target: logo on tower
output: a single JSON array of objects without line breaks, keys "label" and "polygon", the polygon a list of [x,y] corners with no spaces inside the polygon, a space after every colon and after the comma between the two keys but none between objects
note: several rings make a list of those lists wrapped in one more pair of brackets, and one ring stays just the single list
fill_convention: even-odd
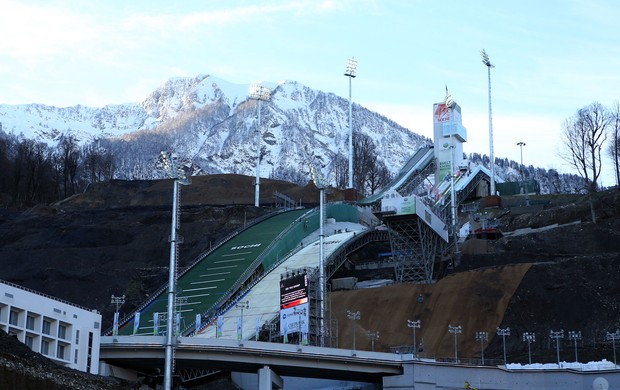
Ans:
[{"label": "logo on tower", "polygon": [[448,109],[444,103],[438,103],[435,105],[434,116],[435,123],[441,123],[446,122],[450,120],[450,113]]}]

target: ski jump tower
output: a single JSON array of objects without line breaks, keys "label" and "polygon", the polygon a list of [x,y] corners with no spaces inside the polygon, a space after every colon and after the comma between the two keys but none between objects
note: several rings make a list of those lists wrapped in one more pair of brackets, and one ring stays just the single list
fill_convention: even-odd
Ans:
[{"label": "ski jump tower", "polygon": [[[447,96],[444,102],[433,104],[434,144],[432,150],[433,158],[425,162],[426,166],[411,171],[411,175],[422,176],[420,182],[431,172],[425,168],[434,166],[434,186],[429,196],[422,198],[416,195],[403,194],[395,188],[385,193],[381,202],[383,219],[389,228],[392,254],[395,264],[396,282],[432,283],[434,263],[438,257],[444,255],[457,238],[455,232],[456,209],[455,180],[461,179],[459,167],[463,159],[463,144],[466,140],[466,129],[462,126],[461,108]],[[448,212],[450,204],[452,213]]]},{"label": "ski jump tower", "polygon": [[463,159],[463,143],[467,141],[466,130],[462,125],[461,108],[456,102],[452,101],[452,106],[449,108],[450,102],[443,102],[433,104],[434,153],[436,158],[435,185],[439,188],[444,181],[450,181],[450,175],[458,171],[459,165]]}]

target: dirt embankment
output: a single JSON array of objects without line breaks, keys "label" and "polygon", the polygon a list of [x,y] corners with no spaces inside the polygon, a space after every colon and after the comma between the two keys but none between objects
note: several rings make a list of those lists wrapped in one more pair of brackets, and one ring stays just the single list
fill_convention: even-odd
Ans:
[{"label": "dirt embankment", "polygon": [[507,307],[513,295],[530,267],[529,263],[512,266],[480,269],[454,274],[440,280],[436,283],[427,285],[408,284],[394,285],[382,288],[332,292],[331,297],[332,314],[337,318],[339,348],[352,348],[352,321],[347,318],[347,310],[360,312],[360,320],[356,322],[356,348],[370,350],[371,342],[367,336],[368,331],[375,332],[380,330],[380,338],[375,343],[375,351],[389,351],[392,346],[410,345],[413,343],[413,329],[407,327],[407,320],[420,320],[420,328],[416,330],[417,343],[424,348],[424,353],[431,356],[446,357],[454,356],[454,335],[448,332],[448,325],[462,326],[462,333],[459,337],[459,349],[470,352],[480,347],[474,336],[476,331],[488,331],[492,335],[497,327],[501,325]]},{"label": "dirt embankment", "polygon": [[[564,330],[565,338],[560,340],[560,359],[574,361],[574,344],[568,337],[568,331],[581,331],[582,339],[578,341],[579,361],[613,359],[612,345],[604,336],[620,327],[620,190],[597,194],[593,198],[598,223],[592,223],[588,197],[570,196],[533,198],[539,205],[529,208],[517,206],[483,210],[488,215],[502,215],[500,226],[504,231],[527,228],[538,228],[523,234],[509,235],[496,241],[473,240],[460,247],[463,251],[462,261],[453,274],[432,285],[398,285],[377,289],[337,292],[332,294],[332,312],[338,319],[339,347],[352,347],[351,322],[346,316],[346,310],[360,311],[361,319],[357,322],[356,345],[357,349],[371,349],[367,331],[380,331],[380,338],[375,344],[375,350],[389,351],[391,347],[412,344],[412,329],[407,328],[407,319],[421,319],[421,328],[417,330],[418,343],[423,340],[424,353],[434,357],[454,358],[454,335],[448,332],[448,325],[463,327],[457,343],[459,357],[480,358],[480,343],[475,341],[475,331],[489,331],[489,340],[484,345],[486,359],[503,359],[503,339],[495,336],[496,328],[510,328],[511,334],[505,338],[509,361],[528,362],[527,343],[521,339],[524,332],[536,333],[536,342],[531,345],[533,360],[541,362],[553,362],[556,358],[555,340],[550,339],[549,332]],[[421,293],[425,301],[418,305],[417,298]],[[512,203],[518,204],[521,200],[513,198]]]}]

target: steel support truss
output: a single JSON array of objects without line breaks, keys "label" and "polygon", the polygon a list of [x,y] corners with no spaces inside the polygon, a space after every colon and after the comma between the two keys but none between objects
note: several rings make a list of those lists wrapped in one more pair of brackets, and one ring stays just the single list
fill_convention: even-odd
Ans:
[{"label": "steel support truss", "polygon": [[181,369],[176,371],[176,373],[181,379],[182,383],[185,383],[204,378],[221,372],[220,370],[200,369]]},{"label": "steel support truss", "polygon": [[[349,240],[346,245],[341,246],[325,259],[325,277],[328,281],[334,274],[347,260],[349,255],[364,246],[372,242],[388,241],[388,233],[383,230],[369,230],[367,231],[358,233]],[[310,345],[320,345],[319,339],[321,332],[320,328],[319,307],[319,286],[318,269],[315,269],[308,273],[310,306],[309,313],[309,330],[308,341]],[[324,337],[324,345],[330,347],[337,347],[338,339],[336,320],[331,317],[331,306],[329,300],[325,304],[326,309],[324,322],[326,329],[322,330]]]},{"label": "steel support truss", "polygon": [[428,284],[433,282],[433,271],[436,258],[442,251],[444,244],[440,237],[423,221],[416,215],[402,215],[400,216],[388,216],[383,219],[388,224],[389,232],[390,244],[395,265],[395,275],[397,283],[403,283],[410,282],[424,284]]}]

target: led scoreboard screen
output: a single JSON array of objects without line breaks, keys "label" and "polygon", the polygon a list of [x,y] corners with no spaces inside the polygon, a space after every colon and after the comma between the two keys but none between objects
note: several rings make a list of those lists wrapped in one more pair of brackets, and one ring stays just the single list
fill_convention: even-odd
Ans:
[{"label": "led scoreboard screen", "polygon": [[280,299],[281,309],[291,308],[308,302],[308,276],[304,273],[280,281],[280,293],[281,297]]}]

